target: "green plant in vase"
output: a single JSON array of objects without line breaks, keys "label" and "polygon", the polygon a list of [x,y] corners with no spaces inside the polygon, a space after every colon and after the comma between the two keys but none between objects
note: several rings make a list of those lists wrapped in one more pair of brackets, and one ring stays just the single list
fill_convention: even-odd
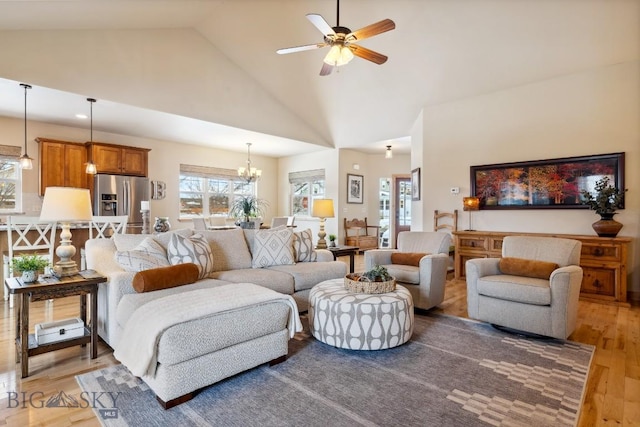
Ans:
[{"label": "green plant in vase", "polygon": [[621,190],[610,184],[610,178],[606,176],[596,182],[594,189],[595,195],[590,192],[585,190],[581,191],[582,203],[586,205],[602,218],[591,225],[600,237],[615,237],[623,226],[622,224],[614,220],[613,217],[618,209],[622,209],[624,205],[624,194],[627,190]]},{"label": "green plant in vase", "polygon": [[234,199],[230,206],[229,215],[236,218],[241,218],[245,224],[249,223],[251,218],[263,216],[268,206],[268,202],[253,195],[246,195],[234,198]]},{"label": "green plant in vase", "polygon": [[23,281],[28,283],[36,280],[38,271],[43,271],[49,265],[49,261],[36,254],[30,254],[26,255],[21,255],[12,259],[11,263],[13,271],[21,272]]},{"label": "green plant in vase", "polygon": [[330,242],[330,246],[333,247],[337,246],[336,245],[336,241],[335,243],[337,236],[334,234],[329,234],[328,237]]}]

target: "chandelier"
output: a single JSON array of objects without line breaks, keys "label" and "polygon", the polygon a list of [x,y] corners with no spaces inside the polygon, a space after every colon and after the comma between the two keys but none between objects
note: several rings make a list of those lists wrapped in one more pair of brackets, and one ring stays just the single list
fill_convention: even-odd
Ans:
[{"label": "chandelier", "polygon": [[238,167],[238,176],[243,179],[248,183],[255,182],[261,177],[262,171],[256,168],[251,166],[250,151],[251,143],[247,143],[248,150],[247,167]]}]

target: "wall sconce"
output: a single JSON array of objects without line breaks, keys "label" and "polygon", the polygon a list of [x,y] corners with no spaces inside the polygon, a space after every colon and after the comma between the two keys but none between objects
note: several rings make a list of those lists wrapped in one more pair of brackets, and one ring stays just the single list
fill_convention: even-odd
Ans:
[{"label": "wall sconce", "polygon": [[469,229],[465,231],[474,231],[472,225],[472,216],[471,211],[475,211],[479,210],[480,203],[480,199],[477,197],[463,197],[463,211],[469,211]]}]

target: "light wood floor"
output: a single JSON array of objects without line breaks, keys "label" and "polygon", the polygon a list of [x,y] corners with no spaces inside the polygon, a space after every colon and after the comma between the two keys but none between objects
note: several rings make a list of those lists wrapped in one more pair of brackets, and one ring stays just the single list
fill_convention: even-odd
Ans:
[{"label": "light wood floor", "polygon": [[[596,350],[590,373],[582,412],[579,423],[579,427],[613,425],[640,426],[640,306],[636,305],[627,308],[581,301],[579,306],[578,327],[569,339],[596,346]],[[14,309],[9,309],[6,301],[0,307],[0,426],[100,426],[90,408],[44,408],[42,402],[61,391],[78,398],[81,391],[75,380],[75,375],[116,364],[110,348],[101,342],[98,349],[98,359],[90,360],[88,348],[74,347],[30,358],[30,377],[21,380],[19,366],[15,362],[14,333]],[[70,297],[49,302],[40,302],[32,304],[31,328],[36,323],[78,316],[78,297]],[[436,310],[448,314],[466,317],[466,287],[463,281],[448,281],[446,291],[445,300]],[[362,271],[363,258],[360,254],[356,262],[356,271]]]}]

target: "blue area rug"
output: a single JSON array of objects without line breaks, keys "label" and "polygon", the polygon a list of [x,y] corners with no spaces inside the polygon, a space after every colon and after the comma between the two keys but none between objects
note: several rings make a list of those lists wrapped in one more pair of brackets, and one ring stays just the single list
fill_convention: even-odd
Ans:
[{"label": "blue area rug", "polygon": [[202,391],[192,400],[166,411],[159,405],[151,389],[120,365],[76,376],[83,391],[89,393],[111,393],[107,397],[116,396],[114,405],[94,408],[96,415],[102,424],[109,427],[124,426],[442,426],[574,426],[577,422],[594,347],[569,341],[532,339],[501,332],[488,325],[464,319],[436,314],[417,315],[412,339],[400,347],[378,351],[357,351],[338,349],[319,342],[304,332],[290,342],[289,360],[272,367],[264,365],[218,383]]}]

